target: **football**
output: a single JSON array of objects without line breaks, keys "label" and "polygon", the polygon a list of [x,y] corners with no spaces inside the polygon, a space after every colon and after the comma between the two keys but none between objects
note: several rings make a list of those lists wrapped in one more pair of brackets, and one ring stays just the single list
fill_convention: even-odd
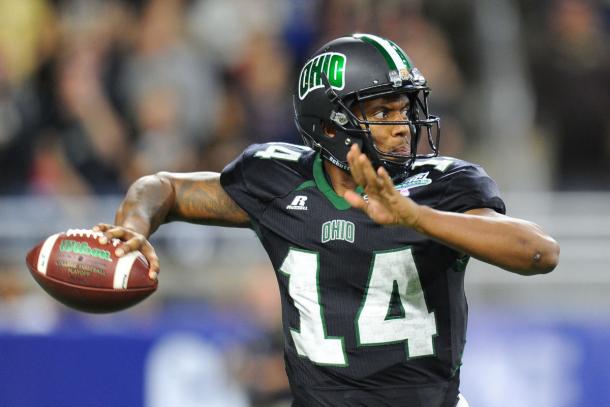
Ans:
[{"label": "football", "polygon": [[114,252],[121,240],[114,239],[106,244],[101,244],[98,239],[104,234],[86,229],[71,229],[65,232],[57,233],[42,241],[28,252],[26,262],[33,277],[44,290],[54,298],[69,307],[82,311],[96,313],[105,313],[119,311],[132,306],[151,295],[157,288],[157,281],[148,278],[148,264],[144,256],[138,251],[129,253],[121,257],[117,257]]}]

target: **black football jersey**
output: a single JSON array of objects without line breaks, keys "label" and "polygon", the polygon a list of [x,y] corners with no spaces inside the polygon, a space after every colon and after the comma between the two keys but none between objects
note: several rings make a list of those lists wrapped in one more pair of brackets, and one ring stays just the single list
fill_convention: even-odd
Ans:
[{"label": "black football jersey", "polygon": [[[466,338],[467,306],[464,290],[464,273],[467,257],[409,228],[379,225],[335,193],[324,172],[321,158],[316,152],[306,147],[282,143],[252,145],[221,172],[221,184],[234,201],[249,214],[254,229],[269,256],[277,275],[281,297],[285,344],[286,367],[296,406],[404,406],[427,407],[454,406],[457,401],[460,362]],[[395,187],[418,203],[444,211],[463,212],[476,208],[489,208],[504,214],[505,208],[495,183],[480,166],[448,157],[416,161],[410,176]]]}]

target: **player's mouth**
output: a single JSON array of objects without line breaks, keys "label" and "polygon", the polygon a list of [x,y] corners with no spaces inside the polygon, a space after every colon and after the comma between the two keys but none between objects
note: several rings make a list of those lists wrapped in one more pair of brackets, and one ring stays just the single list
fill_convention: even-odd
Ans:
[{"label": "player's mouth", "polygon": [[410,150],[409,146],[405,145],[402,145],[390,150],[389,154],[403,155],[408,155],[410,154]]}]

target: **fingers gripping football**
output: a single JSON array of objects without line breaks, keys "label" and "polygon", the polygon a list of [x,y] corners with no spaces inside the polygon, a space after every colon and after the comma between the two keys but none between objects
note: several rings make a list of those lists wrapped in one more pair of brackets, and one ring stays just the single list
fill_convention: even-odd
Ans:
[{"label": "fingers gripping football", "polygon": [[147,239],[141,234],[127,228],[103,223],[99,223],[93,227],[93,230],[103,232],[104,236],[99,239],[100,243],[105,244],[113,238],[120,239],[123,243],[116,248],[115,253],[117,257],[121,257],[130,252],[139,250],[146,258],[149,264],[149,277],[154,280],[157,276],[160,270],[159,260],[153,247]]}]

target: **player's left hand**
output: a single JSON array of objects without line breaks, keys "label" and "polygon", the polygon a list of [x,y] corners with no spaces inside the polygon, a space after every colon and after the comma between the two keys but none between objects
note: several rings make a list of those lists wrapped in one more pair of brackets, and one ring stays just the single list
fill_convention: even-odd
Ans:
[{"label": "player's left hand", "polygon": [[362,210],[377,223],[385,225],[400,225],[412,227],[416,224],[419,214],[419,205],[409,198],[401,195],[396,189],[387,171],[382,167],[375,171],[368,157],[360,151],[359,147],[353,144],[347,156],[351,173],[356,182],[363,187],[367,196],[367,200],[353,190],[346,191],[344,197],[352,206]]}]

